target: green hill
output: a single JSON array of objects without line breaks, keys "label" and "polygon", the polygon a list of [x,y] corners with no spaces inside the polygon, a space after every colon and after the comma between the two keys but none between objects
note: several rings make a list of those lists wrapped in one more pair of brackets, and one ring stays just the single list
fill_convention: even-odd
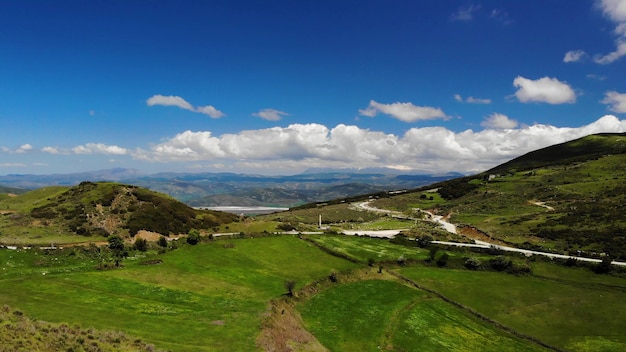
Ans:
[{"label": "green hill", "polygon": [[424,203],[425,187],[411,193],[379,201],[379,207],[390,207],[402,210],[416,207],[434,209],[443,214],[450,214],[452,222],[479,230],[477,234],[521,247],[573,254],[593,255],[608,254],[615,258],[626,259],[626,134],[598,134],[532,152],[503,164],[484,173],[435,184],[428,188],[436,188],[442,200],[434,203]]},{"label": "green hill", "polygon": [[238,220],[235,215],[214,211],[193,209],[168,196],[136,186],[105,182],[94,183],[84,182],[74,187],[48,187],[32,191],[15,197],[0,199],[0,209],[4,215],[0,222],[0,237],[4,243],[33,243],[70,242],[100,240],[110,235],[118,235],[124,237],[134,236],[140,230],[156,232],[164,235],[186,233],[192,229],[207,229]]}]

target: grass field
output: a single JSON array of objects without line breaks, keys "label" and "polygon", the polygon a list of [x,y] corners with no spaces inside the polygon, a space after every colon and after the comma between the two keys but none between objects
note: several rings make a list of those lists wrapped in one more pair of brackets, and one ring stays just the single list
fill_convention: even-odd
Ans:
[{"label": "grass field", "polygon": [[[333,270],[338,271],[354,268],[353,264],[326,254],[314,246],[295,237],[276,237],[240,240],[222,240],[196,246],[185,246],[159,257],[163,262],[157,265],[140,265],[141,259],[124,261],[126,267],[108,271],[93,271],[94,266],[76,269],[70,258],[60,258],[58,268],[36,264],[38,260],[31,252],[1,251],[5,276],[0,281],[0,302],[21,310],[30,317],[51,322],[61,322],[108,330],[120,330],[154,344],[159,348],[181,351],[255,351],[255,339],[269,301],[286,293],[284,280],[293,280],[302,285],[328,275]],[[14,269],[18,275],[10,274]]]},{"label": "grass field", "polygon": [[326,347],[333,351],[378,351],[382,350],[413,351],[538,351],[544,350],[529,342],[520,340],[487,324],[449,304],[424,292],[408,287],[396,282],[379,280],[368,280],[339,286],[320,293],[307,302],[301,305],[300,310],[306,325]]},{"label": "grass field", "polygon": [[626,335],[624,335],[624,321],[626,321],[626,280],[613,277],[600,276],[584,269],[572,269],[539,263],[537,271],[545,273],[547,268],[553,272],[550,277],[518,276],[495,272],[476,272],[464,270],[443,270],[425,267],[414,267],[402,269],[401,273],[416,282],[520,332],[537,338],[556,347],[574,351],[616,351],[626,349]]},{"label": "grass field", "polygon": [[[616,276],[598,275],[585,268],[569,268],[538,260],[528,262],[534,273],[520,276],[498,272],[440,268],[425,262],[431,252],[426,249],[398,245],[383,239],[353,236],[325,235],[307,235],[306,239],[362,263],[358,265],[323,252],[313,244],[293,236],[276,236],[240,239],[222,239],[194,246],[180,244],[178,249],[161,254],[154,252],[132,252],[119,269],[98,271],[94,247],[77,248],[60,251],[0,249],[0,303],[18,309],[34,319],[108,331],[120,331],[163,349],[178,351],[258,351],[256,343],[271,301],[287,294],[286,281],[295,281],[297,290],[312,282],[315,294],[297,299],[297,307],[307,327],[323,345],[334,351],[377,350],[378,346],[400,350],[491,350],[496,351],[539,350],[538,345],[518,338],[441,299],[435,294],[404,285],[387,274],[388,270],[397,271],[419,284],[521,333],[566,350],[587,351],[614,351],[626,348],[623,323],[626,319],[626,280]],[[461,267],[465,256],[474,256],[486,263],[489,255],[450,251],[450,261],[455,269]],[[370,267],[367,275],[359,276],[369,259],[386,263],[382,274]],[[317,283],[335,273],[343,273],[353,271],[346,281]],[[407,267],[395,266],[399,256],[411,261]]]}]

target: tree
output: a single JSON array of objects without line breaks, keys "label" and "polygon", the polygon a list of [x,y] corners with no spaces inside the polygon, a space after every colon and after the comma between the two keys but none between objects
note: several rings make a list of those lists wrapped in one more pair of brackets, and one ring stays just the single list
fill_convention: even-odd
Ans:
[{"label": "tree", "polygon": [[108,244],[109,249],[111,249],[114,255],[116,264],[115,264],[118,268],[121,258],[124,256],[125,252],[125,248],[124,243],[121,237],[117,236],[112,236],[107,239],[109,246]]},{"label": "tree", "polygon": [[186,238],[186,242],[192,245],[196,245],[200,240],[200,233],[199,231],[195,229],[191,229],[188,233],[188,234]]},{"label": "tree", "polygon": [[124,243],[121,237],[117,236],[112,236],[108,238],[108,248],[114,251],[120,251],[120,252],[124,250]]}]

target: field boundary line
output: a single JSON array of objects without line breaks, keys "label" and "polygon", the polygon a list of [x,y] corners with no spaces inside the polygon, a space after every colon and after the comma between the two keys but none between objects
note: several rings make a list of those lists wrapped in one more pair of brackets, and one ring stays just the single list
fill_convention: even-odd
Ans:
[{"label": "field boundary line", "polygon": [[471,308],[451,299],[436,291],[418,284],[414,281],[394,271],[388,270],[386,271],[393,276],[418,289],[432,294],[446,302],[451,304],[473,315],[481,320],[493,325],[500,329],[520,338],[539,345],[553,351],[563,352],[566,351],[548,344],[534,337],[522,333],[510,327],[496,321],[478,312]]}]

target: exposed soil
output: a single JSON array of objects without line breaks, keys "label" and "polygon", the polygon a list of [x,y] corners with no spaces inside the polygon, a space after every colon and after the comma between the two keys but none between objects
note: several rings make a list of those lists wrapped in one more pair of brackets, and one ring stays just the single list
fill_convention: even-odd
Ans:
[{"label": "exposed soil", "polygon": [[284,299],[280,299],[272,302],[263,325],[262,332],[257,339],[257,344],[263,351],[278,352],[306,351],[309,352],[328,351],[313,335],[304,328],[302,319],[291,303]]},{"label": "exposed soil", "polygon": [[470,226],[461,226],[457,228],[457,232],[462,235],[472,239],[491,243],[501,245],[506,245],[506,243],[492,237],[488,234],[474,227]]}]

